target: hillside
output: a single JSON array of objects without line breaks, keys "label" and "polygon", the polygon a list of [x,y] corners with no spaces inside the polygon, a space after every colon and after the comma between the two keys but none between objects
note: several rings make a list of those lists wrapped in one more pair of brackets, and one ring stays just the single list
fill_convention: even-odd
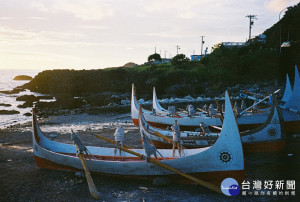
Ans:
[{"label": "hillside", "polygon": [[283,42],[290,41],[292,47],[286,48],[282,48],[278,63],[281,69],[280,74],[282,75],[287,72],[292,74],[294,69],[290,68],[296,64],[300,65],[300,3],[292,7],[287,8],[286,12],[282,13],[281,16],[283,16],[280,21],[275,24],[264,32],[267,36],[267,42],[266,46],[275,50],[279,53],[280,47],[280,35],[281,37],[281,43]]},{"label": "hillside", "polygon": [[[300,9],[300,4],[288,9],[279,23],[276,24],[264,32],[267,36],[267,44],[253,42],[246,46],[237,48],[228,48],[221,46],[200,61],[196,62],[189,61],[177,64],[143,65],[128,67],[120,67],[95,70],[49,70],[41,72],[32,80],[22,87],[37,92],[51,94],[57,97],[70,98],[75,96],[83,97],[89,104],[96,105],[105,105],[114,101],[118,102],[122,99],[130,97],[131,85],[133,82],[137,87],[137,93],[144,98],[151,99],[152,86],[155,86],[160,97],[183,96],[189,95],[194,96],[198,96],[202,94],[209,96],[216,96],[224,92],[225,89],[240,84],[254,84],[265,82],[274,83],[283,82],[285,77],[286,72],[292,72],[296,63],[300,67],[299,33],[300,27],[299,17]],[[293,42],[291,48],[283,48],[281,54],[279,51],[279,39],[278,27],[281,23],[282,29],[282,36],[287,35],[286,28],[290,27],[290,40]],[[282,41],[289,40],[282,37]]]}]

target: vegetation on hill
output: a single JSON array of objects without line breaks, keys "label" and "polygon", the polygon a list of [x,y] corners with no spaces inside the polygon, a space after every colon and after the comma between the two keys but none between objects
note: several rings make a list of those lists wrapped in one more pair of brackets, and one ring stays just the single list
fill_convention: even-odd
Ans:
[{"label": "vegetation on hill", "polygon": [[[266,47],[272,48],[274,51],[279,52],[280,50],[280,44],[287,41],[291,43],[291,47],[287,48],[281,48],[281,53],[278,58],[278,64],[280,67],[280,74],[283,75],[288,72],[293,76],[293,69],[292,67],[296,64],[300,65],[300,2],[298,4],[292,7],[288,7],[286,11],[280,21],[275,24],[270,28],[266,30],[263,34],[267,35],[267,42]],[[281,38],[281,43],[280,41]]]},{"label": "vegetation on hill", "polygon": [[[23,86],[33,91],[52,94],[57,97],[69,97],[80,96],[85,98],[88,103],[104,105],[109,104],[113,98],[117,102],[121,99],[130,97],[131,85],[133,82],[137,87],[137,93],[145,99],[151,99],[152,87],[155,86],[158,94],[164,97],[189,95],[194,96],[198,96],[204,93],[209,96],[220,95],[226,88],[237,84],[262,82],[275,80],[283,81],[286,72],[292,72],[295,64],[300,64],[300,52],[299,47],[300,27],[299,16],[300,6],[299,5],[288,9],[285,16],[280,21],[282,28],[282,36],[286,35],[286,29],[290,26],[290,39],[282,38],[282,41],[289,40],[293,41],[291,48],[283,48],[281,54],[279,51],[279,42],[278,23],[269,29],[265,31],[267,38],[267,44],[258,43],[254,41],[243,47],[228,48],[221,46],[216,49],[210,54],[198,61],[191,61],[183,55],[178,55],[174,57],[173,62],[166,64],[148,64],[131,67],[126,67],[110,68],[95,70],[49,70],[41,72],[31,81]],[[158,55],[150,55],[148,61],[159,61]]]}]

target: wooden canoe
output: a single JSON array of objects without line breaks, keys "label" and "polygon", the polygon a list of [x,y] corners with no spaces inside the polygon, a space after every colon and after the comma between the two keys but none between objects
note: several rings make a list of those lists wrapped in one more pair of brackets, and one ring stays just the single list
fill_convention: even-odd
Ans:
[{"label": "wooden canoe", "polygon": [[[242,142],[244,147],[244,151],[249,152],[261,152],[278,151],[282,150],[286,143],[284,125],[282,114],[276,99],[273,95],[273,104],[271,108],[269,113],[268,118],[265,123],[255,129],[239,133],[241,134]],[[210,146],[214,144],[218,137],[220,133],[209,133],[186,131],[181,131],[181,145],[187,148],[198,148]],[[147,123],[142,113],[139,117],[139,127],[143,127],[148,136],[151,138],[156,147],[161,148],[171,148],[172,144],[170,140],[172,140],[172,130],[166,130],[154,127]]]},{"label": "wooden canoe", "polygon": [[[193,131],[199,128],[200,122],[204,122],[206,125],[213,126],[219,126],[217,127],[223,126],[219,116],[213,117],[208,117],[205,113],[201,113],[196,116],[190,117],[177,114],[171,116],[164,113],[155,113],[155,114],[148,110],[142,109],[145,118],[148,123],[153,126],[164,129],[173,125],[176,119],[182,130]],[[243,131],[253,129],[266,122],[268,115],[267,113],[257,113],[257,114],[241,116],[236,119],[238,123],[240,131]],[[132,85],[131,106],[131,114],[133,123],[138,126],[138,120],[139,106],[136,97],[134,84]]]},{"label": "wooden canoe", "polygon": [[[224,125],[220,136],[214,145],[210,147],[184,150],[184,156],[180,158],[176,157],[172,157],[172,150],[168,149],[159,149],[159,151],[165,158],[157,158],[156,160],[182,172],[199,178],[219,186],[223,179],[231,176],[241,183],[244,177],[244,162],[243,149],[237,125],[231,106],[228,94],[227,96],[226,109],[228,109],[225,116]],[[159,176],[168,176],[173,180],[181,182],[184,181],[182,177],[170,171],[147,162],[143,159],[136,157],[131,154],[123,153],[122,157],[118,156],[114,156],[114,148],[87,146],[91,157],[90,159],[86,159],[86,164],[90,172],[119,177],[143,178],[153,178]],[[33,120],[32,124],[33,130],[33,147],[35,160],[37,165],[42,168],[64,170],[75,171],[83,169],[80,159],[76,155],[76,146],[53,141],[45,137],[39,126],[36,118],[35,109],[33,109]],[[132,149],[132,151],[145,155],[144,149]]]}]

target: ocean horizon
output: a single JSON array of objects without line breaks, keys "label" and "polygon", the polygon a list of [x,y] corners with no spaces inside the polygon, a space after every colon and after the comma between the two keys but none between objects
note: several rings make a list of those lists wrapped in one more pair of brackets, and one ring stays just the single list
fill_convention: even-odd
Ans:
[{"label": "ocean horizon", "polygon": [[[9,104],[12,106],[0,106],[0,110],[15,110],[21,112],[18,114],[6,115],[0,114],[1,121],[0,124],[0,129],[3,129],[9,126],[17,124],[22,124],[30,121],[32,117],[28,116],[30,117],[23,115],[26,113],[31,112],[31,108],[20,108],[16,106],[20,105],[24,103],[24,101],[16,101],[16,97],[23,95],[39,95],[39,94],[31,92],[28,90],[22,92],[14,94],[10,94],[0,93],[0,103],[3,104]],[[13,80],[15,76],[22,75],[27,75],[33,77],[37,75],[40,71],[41,70],[9,70],[5,69],[7,70],[0,70],[0,90],[2,91],[6,91],[13,90],[15,87],[24,85],[24,84],[30,82],[27,80],[28,81],[20,80]]]}]

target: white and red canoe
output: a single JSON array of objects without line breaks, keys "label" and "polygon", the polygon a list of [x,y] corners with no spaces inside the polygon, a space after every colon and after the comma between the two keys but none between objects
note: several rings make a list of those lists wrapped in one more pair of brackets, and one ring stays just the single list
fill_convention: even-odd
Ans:
[{"label": "white and red canoe", "polygon": [[[160,158],[154,158],[154,159],[180,171],[186,173],[215,184],[219,186],[222,181],[226,178],[231,177],[240,182],[244,179],[245,170],[244,169],[244,160],[243,149],[239,132],[228,95],[226,95],[226,113],[223,128],[218,139],[214,145],[210,147],[185,150],[183,157],[172,157],[172,150],[168,149],[161,149],[157,150],[164,156],[164,159]],[[173,180],[184,181],[179,175],[175,174],[171,171],[162,168],[147,162],[145,160],[126,153],[121,156],[114,156],[114,148],[86,146],[91,155],[91,159],[86,159],[86,164],[91,172],[107,175],[120,177],[151,178],[159,176],[168,176]],[[38,124],[34,108],[33,111],[33,143],[34,157],[37,165],[42,168],[63,170],[76,171],[83,169],[80,159],[76,155],[76,149],[75,145],[61,143],[53,141],[45,137]],[[144,149],[132,149],[132,151],[145,155]]]},{"label": "white and red canoe", "polygon": [[[200,128],[200,122],[204,122],[207,126],[216,126],[221,127],[222,123],[219,115],[214,117],[210,117],[203,113],[199,113],[198,115],[191,117],[184,115],[179,114],[169,115],[166,113],[160,113],[158,112],[154,113],[151,111],[144,109],[142,109],[146,121],[151,125],[160,128],[164,129],[173,125],[176,119],[182,130],[193,131],[198,128]],[[243,115],[237,118],[237,120],[240,131],[243,131],[253,129],[266,122],[268,117],[268,113],[258,113],[250,115]],[[137,99],[135,93],[135,88],[132,84],[131,108],[131,112],[132,120],[135,125],[138,125],[138,121],[139,107]]]},{"label": "white and red canoe", "polygon": [[292,90],[291,85],[289,79],[287,74],[287,76],[286,87],[284,95],[281,101],[282,101],[282,105],[279,107],[283,108],[282,111],[286,129],[287,132],[294,133],[300,133],[300,80],[299,73],[297,67],[298,66],[295,66],[295,70],[294,85]]},{"label": "white and red canoe", "polygon": [[[286,143],[285,134],[284,124],[283,119],[280,108],[274,95],[272,98],[273,100],[268,117],[265,123],[255,129],[243,132],[240,133],[242,140],[244,151],[249,152],[262,152],[279,151],[283,149]],[[140,130],[144,130],[146,135],[151,138],[154,145],[159,148],[172,148],[172,143],[168,140],[172,140],[172,130],[166,130],[154,127],[147,123],[142,112],[139,116],[139,124]],[[199,132],[185,131],[181,131],[181,145],[187,148],[192,148],[205,147],[213,145],[219,136],[219,133],[215,133],[211,132],[209,133]]]},{"label": "white and red canoe", "polygon": [[[281,100],[280,106],[282,113],[285,125],[286,132],[291,133],[300,133],[300,79],[298,71],[297,66],[295,66],[295,73],[294,84],[293,89],[292,89],[288,75],[287,73],[286,78],[286,85],[284,94]],[[257,101],[261,101],[255,97],[249,96],[247,95],[246,97]],[[249,91],[248,93],[245,94],[249,94]]]}]

